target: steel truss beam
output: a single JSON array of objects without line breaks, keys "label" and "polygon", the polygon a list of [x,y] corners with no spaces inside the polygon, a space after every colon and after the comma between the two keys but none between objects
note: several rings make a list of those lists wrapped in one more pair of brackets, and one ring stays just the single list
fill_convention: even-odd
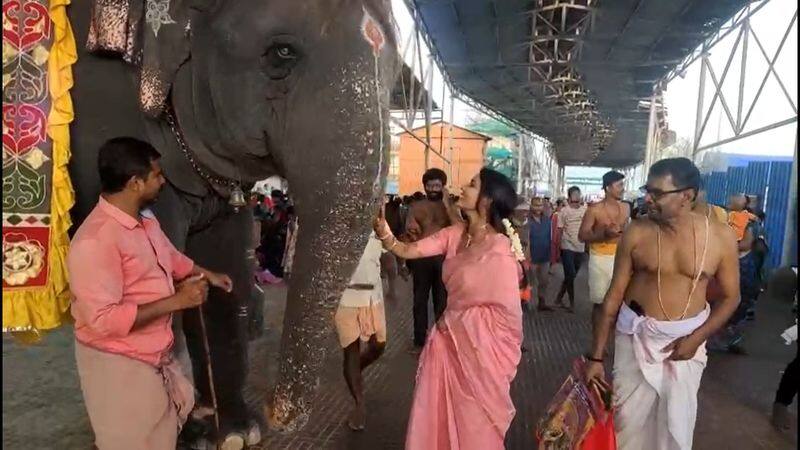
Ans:
[{"label": "steel truss beam", "polygon": [[[556,127],[570,135],[591,135],[594,155],[605,148],[614,136],[614,130],[610,123],[601,117],[590,94],[583,86],[581,77],[572,66],[579,58],[585,35],[592,25],[595,9],[593,0],[538,0],[530,11],[532,35],[528,43],[529,49],[528,83],[545,100],[544,105],[557,120],[566,124]],[[549,130],[546,134],[557,140],[561,131]]]},{"label": "steel truss beam", "polygon": [[[761,0],[754,9],[752,4],[747,7],[732,20],[733,25],[726,30],[723,37],[733,32],[738,33],[719,77],[711,62],[709,52],[722,39],[717,36],[709,43],[703,45],[699,58],[701,66],[696,114],[695,132],[692,144],[692,153],[695,160],[701,151],[738,140],[780,127],[797,121],[797,105],[775,68],[775,63],[780,55],[790,34],[797,21],[797,13],[796,9],[785,29],[778,47],[771,56],[766,51],[758,35],[750,24],[750,18],[770,0]],[[745,131],[754,109],[771,74],[776,80],[794,115],[785,119],[751,130]],[[750,39],[754,42],[760,56],[767,64],[767,69],[760,82],[758,90],[749,105],[744,103],[745,85],[748,63],[753,56],[748,51]],[[718,100],[724,112],[724,116],[733,131],[733,136],[709,144],[699,145]],[[736,103],[731,102],[722,89],[737,52],[741,46],[741,52],[739,63],[739,79]],[[709,80],[714,93],[708,108],[704,107],[705,90]]]},{"label": "steel truss beam", "polygon": [[730,33],[738,28],[739,25],[750,18],[764,6],[770,0],[752,0],[748,6],[744,8],[730,20],[710,35],[704,44],[685,57],[682,62],[664,76],[661,81],[664,86],[677,76],[683,76],[688,67],[693,64],[696,60],[702,57],[706,50],[713,47]]}]

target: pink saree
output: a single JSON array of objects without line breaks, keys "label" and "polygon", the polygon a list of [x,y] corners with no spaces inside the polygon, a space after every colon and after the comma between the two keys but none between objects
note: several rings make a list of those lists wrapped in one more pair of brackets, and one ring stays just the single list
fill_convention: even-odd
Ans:
[{"label": "pink saree", "polygon": [[433,327],[420,357],[413,403],[406,438],[406,450],[491,450],[504,448],[504,436],[516,412],[510,396],[510,385],[515,376],[521,354],[522,328],[519,286],[521,271],[513,255],[508,238],[499,234],[456,254],[463,231],[462,226],[453,226],[417,243],[417,247],[426,255],[446,254],[442,278],[448,290],[448,305],[442,317],[447,331]]}]

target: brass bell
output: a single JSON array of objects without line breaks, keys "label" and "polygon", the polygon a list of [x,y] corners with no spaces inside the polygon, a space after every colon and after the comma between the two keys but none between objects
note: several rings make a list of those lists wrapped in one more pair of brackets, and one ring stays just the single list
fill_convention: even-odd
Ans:
[{"label": "brass bell", "polygon": [[228,204],[234,208],[234,211],[238,212],[240,208],[246,206],[247,204],[244,193],[238,183],[231,191],[229,200]]}]

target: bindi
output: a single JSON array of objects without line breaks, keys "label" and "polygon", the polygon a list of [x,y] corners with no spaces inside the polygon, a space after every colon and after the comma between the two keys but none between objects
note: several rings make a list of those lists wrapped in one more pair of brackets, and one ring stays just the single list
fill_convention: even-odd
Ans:
[{"label": "bindi", "polygon": [[372,48],[374,56],[377,56],[385,44],[385,36],[378,22],[364,9],[364,15],[361,26],[362,34],[364,38]]}]

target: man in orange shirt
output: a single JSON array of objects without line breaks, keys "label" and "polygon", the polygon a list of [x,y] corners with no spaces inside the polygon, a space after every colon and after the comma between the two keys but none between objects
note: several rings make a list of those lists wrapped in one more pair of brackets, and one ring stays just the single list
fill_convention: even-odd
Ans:
[{"label": "man in orange shirt", "polygon": [[73,294],[72,314],[75,319],[76,361],[84,399],[98,449],[175,450],[179,430],[194,405],[193,387],[172,357],[173,335],[171,324],[173,312],[196,307],[206,300],[209,285],[230,291],[233,283],[228,276],[203,269],[176,249],[161,230],[159,223],[147,207],[155,200],[165,181],[158,163],[160,155],[151,145],[133,138],[115,138],[105,143],[99,151],[98,162],[102,193],[98,204],[78,229],[71,243],[68,258],[70,288]]}]

